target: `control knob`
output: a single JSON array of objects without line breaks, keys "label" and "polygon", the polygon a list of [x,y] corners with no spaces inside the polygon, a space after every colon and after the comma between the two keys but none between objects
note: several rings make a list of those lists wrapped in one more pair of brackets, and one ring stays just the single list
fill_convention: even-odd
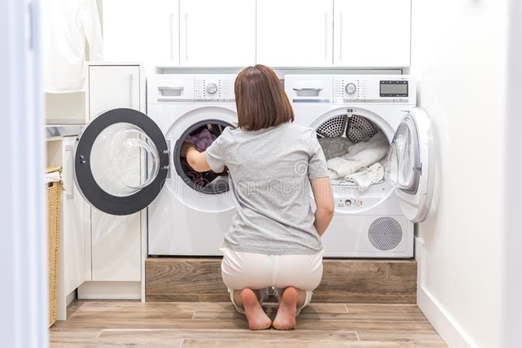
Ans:
[{"label": "control knob", "polygon": [[357,89],[356,85],[353,83],[349,83],[345,86],[345,90],[348,95],[351,95],[355,93]]},{"label": "control knob", "polygon": [[210,94],[215,94],[217,92],[218,88],[216,84],[212,82],[209,82],[206,87],[206,91]]}]

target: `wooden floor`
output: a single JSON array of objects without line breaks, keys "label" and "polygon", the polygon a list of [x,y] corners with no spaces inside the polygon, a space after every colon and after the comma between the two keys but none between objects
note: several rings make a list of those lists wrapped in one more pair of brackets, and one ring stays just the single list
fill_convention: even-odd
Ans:
[{"label": "wooden floor", "polygon": [[[313,303],[302,311],[296,330],[283,332],[274,330],[255,332],[249,331],[244,316],[236,312],[230,303],[191,302],[177,303],[164,302],[160,303],[79,301],[72,304],[70,308],[70,320],[56,323],[50,330],[51,347],[56,348],[118,347],[157,348],[177,347],[184,348],[254,348],[258,347],[313,348],[358,347],[370,348],[391,347],[447,347],[415,304],[367,304]],[[267,305],[267,311],[272,318],[275,314],[275,306]]]}]

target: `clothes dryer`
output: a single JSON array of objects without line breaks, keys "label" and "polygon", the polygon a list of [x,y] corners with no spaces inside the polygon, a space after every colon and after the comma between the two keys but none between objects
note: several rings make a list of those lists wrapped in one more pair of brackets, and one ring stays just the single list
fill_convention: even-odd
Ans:
[{"label": "clothes dryer", "polygon": [[331,180],[336,206],[333,221],[323,237],[327,257],[388,258],[409,258],[414,256],[414,223],[425,220],[431,201],[432,189],[431,160],[432,152],[430,122],[425,110],[416,107],[416,93],[415,78],[407,75],[285,75],[285,90],[291,102],[295,115],[295,122],[314,128],[319,139],[339,137],[348,138],[350,146],[367,141],[381,131],[390,144],[385,157],[380,161],[384,168],[384,178],[363,191],[353,182],[342,177]]}]

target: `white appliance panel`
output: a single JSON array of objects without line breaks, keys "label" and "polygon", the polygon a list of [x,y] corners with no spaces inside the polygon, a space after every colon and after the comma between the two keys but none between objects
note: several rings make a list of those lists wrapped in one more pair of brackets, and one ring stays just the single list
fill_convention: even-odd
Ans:
[{"label": "white appliance panel", "polygon": [[[409,258],[413,257],[413,224],[406,219],[403,215],[389,215],[383,216],[361,215],[351,216],[335,214],[333,219],[322,239],[323,245],[326,250],[324,257],[366,257]],[[383,228],[383,225],[398,231],[388,239],[380,239],[377,233],[377,237],[371,238],[372,232],[379,233],[378,227]],[[395,245],[392,250],[381,250],[378,248],[386,249]],[[382,220],[383,224],[379,225]]]}]

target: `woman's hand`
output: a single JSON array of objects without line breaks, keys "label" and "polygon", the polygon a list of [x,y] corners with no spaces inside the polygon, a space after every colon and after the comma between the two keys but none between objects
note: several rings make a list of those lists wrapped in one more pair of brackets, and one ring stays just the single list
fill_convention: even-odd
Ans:
[{"label": "woman's hand", "polygon": [[311,180],[311,184],[315,202],[317,207],[315,214],[315,220],[314,225],[319,235],[322,236],[326,230],[331,221],[333,217],[334,211],[334,202],[332,190],[330,180],[329,178],[320,178]]}]

